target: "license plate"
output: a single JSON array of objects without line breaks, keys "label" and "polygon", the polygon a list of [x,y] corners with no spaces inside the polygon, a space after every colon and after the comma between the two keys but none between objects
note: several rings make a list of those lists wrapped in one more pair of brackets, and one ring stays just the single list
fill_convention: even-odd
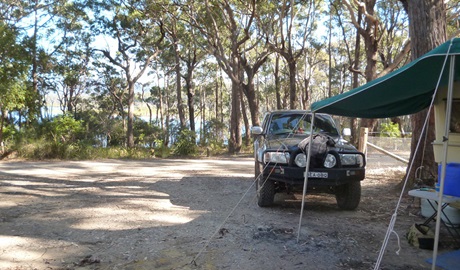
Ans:
[{"label": "license plate", "polygon": [[313,172],[309,171],[308,173],[308,177],[311,178],[328,178],[328,173],[326,172]]}]

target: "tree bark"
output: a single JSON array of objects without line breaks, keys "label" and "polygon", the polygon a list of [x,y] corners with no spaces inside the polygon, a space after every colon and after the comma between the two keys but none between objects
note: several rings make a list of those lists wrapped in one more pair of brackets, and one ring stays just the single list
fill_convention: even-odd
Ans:
[{"label": "tree bark", "polygon": [[175,62],[176,84],[176,92],[177,104],[179,119],[181,129],[185,128],[186,124],[185,117],[184,109],[184,105],[182,99],[182,90],[181,77],[180,58],[177,38],[174,34],[173,36],[175,57]]},{"label": "tree bark", "polygon": [[[360,65],[361,47],[360,49],[361,37],[359,31],[356,32],[355,43],[355,47],[353,63],[353,70],[360,70],[361,66]],[[350,124],[351,134],[350,143],[354,145],[358,145],[359,141],[359,122],[357,118],[351,118],[350,120]],[[353,89],[358,87],[359,85],[359,73],[355,72],[353,72]],[[361,11],[358,11],[358,20],[357,22],[359,26],[361,23],[361,17],[362,19]]]},{"label": "tree bark", "polygon": [[134,147],[134,96],[134,86],[135,82],[128,80],[128,109],[127,138],[127,146],[130,148]]},{"label": "tree bark", "polygon": [[297,109],[298,103],[297,93],[296,86],[296,74],[297,72],[296,61],[294,60],[288,62],[289,71],[289,75],[290,81],[289,80],[290,92],[290,109]]},{"label": "tree bark", "polygon": [[[249,123],[249,119],[248,119],[244,104],[244,99],[243,95],[240,95],[241,100],[242,116],[245,128],[245,145],[248,146],[250,145],[251,139],[250,128]],[[258,123],[257,126],[259,125]]]},{"label": "tree bark", "polygon": [[[267,61],[269,53],[270,52],[266,51],[259,54],[256,58],[255,63],[251,66],[248,60],[244,55],[245,54],[240,54],[240,60],[245,72],[247,79],[247,83],[242,85],[242,89],[247,99],[250,112],[251,116],[251,121],[253,126],[260,126],[259,117],[259,105],[254,84],[254,79],[260,67]],[[251,135],[249,131],[247,131],[247,135]],[[247,137],[247,141],[249,141],[249,137]],[[243,81],[244,77],[240,80]]]},{"label": "tree bark", "polygon": [[[409,19],[409,32],[411,40],[412,61],[445,42],[447,38],[446,29],[446,9],[444,1],[421,0],[415,1],[400,0],[406,9]],[[411,151],[410,160],[414,160],[412,168],[409,172],[409,166],[406,171],[406,176],[413,184],[416,176],[415,172],[419,166],[423,166],[421,177],[423,184],[433,185],[437,171],[436,165],[434,158],[433,147],[431,143],[435,140],[434,115],[433,111],[431,110],[430,118],[426,138],[422,135],[422,130],[427,114],[427,110],[414,114],[411,118],[412,130]],[[425,151],[423,156],[423,151],[415,152],[415,149],[419,140],[423,140],[421,146]]]},{"label": "tree bark", "polygon": [[235,154],[240,152],[242,144],[241,127],[241,113],[240,98],[241,90],[236,83],[232,83],[232,88],[231,92],[232,96],[231,101],[232,106],[231,111],[230,127],[229,150],[229,154]]},{"label": "tree bark", "polygon": [[190,73],[190,78],[188,75],[186,81],[187,96],[187,100],[189,115],[190,130],[194,132],[195,132],[195,119],[194,100],[195,93],[193,86],[192,80],[192,76]]},{"label": "tree bark", "polygon": [[201,111],[202,119],[201,126],[202,124],[202,129],[201,129],[203,134],[202,135],[203,145],[206,144],[207,133],[206,126],[206,93],[205,89],[202,89],[202,98]]},{"label": "tree bark", "polygon": [[[365,9],[361,13],[366,13],[365,20],[367,26],[364,30],[362,27],[359,31],[363,38],[365,44],[366,60],[366,64],[365,73],[366,81],[369,82],[376,78],[379,37],[378,29],[379,21],[374,19],[374,14],[375,0],[366,0]],[[377,119],[361,119],[361,127],[369,127],[369,133],[374,131],[377,123]]]},{"label": "tree bark", "polygon": [[279,58],[280,58],[278,54],[276,54],[275,59],[275,64],[274,75],[275,83],[276,101],[276,107],[279,111],[280,110],[282,109],[281,96],[281,85],[279,73]]}]

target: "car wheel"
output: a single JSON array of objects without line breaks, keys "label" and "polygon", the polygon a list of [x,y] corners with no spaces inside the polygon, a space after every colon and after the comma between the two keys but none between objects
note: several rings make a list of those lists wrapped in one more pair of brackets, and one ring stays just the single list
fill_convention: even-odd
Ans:
[{"label": "car wheel", "polygon": [[361,192],[361,182],[359,181],[355,181],[336,187],[335,192],[335,193],[337,204],[340,209],[347,210],[353,210],[357,208],[360,202]]},{"label": "car wheel", "polygon": [[256,180],[257,200],[258,206],[263,207],[271,206],[272,205],[274,201],[275,191],[275,183],[272,181],[263,177],[263,174],[260,174],[261,170],[260,164],[256,163],[255,176]]}]

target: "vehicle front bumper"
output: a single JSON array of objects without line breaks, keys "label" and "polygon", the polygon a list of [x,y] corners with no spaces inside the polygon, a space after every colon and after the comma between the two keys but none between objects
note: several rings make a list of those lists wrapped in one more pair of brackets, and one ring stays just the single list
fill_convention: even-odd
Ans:
[{"label": "vehicle front bumper", "polygon": [[[308,186],[338,186],[353,181],[362,181],[365,177],[365,168],[333,168],[329,169],[325,168],[319,169],[309,169]],[[272,180],[294,185],[300,185],[304,183],[305,168],[284,166],[277,165],[277,166],[269,165],[264,168],[263,174],[264,178],[268,178]]]}]

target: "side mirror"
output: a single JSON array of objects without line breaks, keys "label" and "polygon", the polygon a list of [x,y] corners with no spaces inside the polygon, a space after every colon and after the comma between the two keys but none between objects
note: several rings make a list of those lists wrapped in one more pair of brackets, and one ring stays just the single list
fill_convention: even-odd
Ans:
[{"label": "side mirror", "polygon": [[254,135],[259,135],[263,133],[263,129],[261,127],[257,126],[253,126],[252,128],[251,126],[251,134]]},{"label": "side mirror", "polygon": [[349,128],[344,128],[342,134],[344,136],[351,136],[351,129]]}]

